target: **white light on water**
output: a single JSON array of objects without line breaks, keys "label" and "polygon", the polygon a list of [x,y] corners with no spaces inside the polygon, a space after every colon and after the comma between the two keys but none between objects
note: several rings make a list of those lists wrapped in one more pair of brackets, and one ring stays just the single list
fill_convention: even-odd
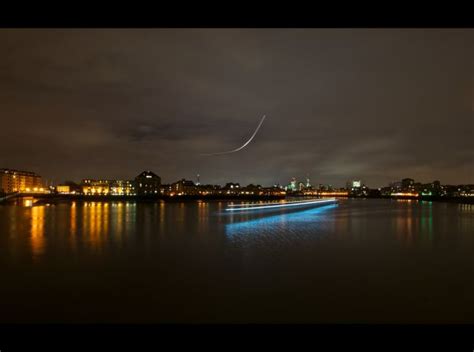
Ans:
[{"label": "white light on water", "polygon": [[249,203],[250,207],[248,206],[237,208],[233,205],[226,209],[226,211],[252,210],[277,208],[286,207],[299,206],[311,204],[324,204],[337,202],[336,201],[335,197],[330,199],[323,200],[305,201],[300,201],[288,203],[278,204],[272,204],[256,206],[253,206]]}]

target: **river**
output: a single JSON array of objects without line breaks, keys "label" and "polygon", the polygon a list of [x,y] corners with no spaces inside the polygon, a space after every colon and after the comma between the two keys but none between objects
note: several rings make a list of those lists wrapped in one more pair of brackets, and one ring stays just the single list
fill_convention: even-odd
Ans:
[{"label": "river", "polygon": [[269,215],[263,212],[245,216],[227,214],[223,211],[229,202],[208,201],[139,203],[131,202],[82,202],[29,206],[0,205],[0,323],[67,322],[94,323],[335,323],[474,323],[474,205],[436,202],[382,199],[343,199],[335,205]]}]

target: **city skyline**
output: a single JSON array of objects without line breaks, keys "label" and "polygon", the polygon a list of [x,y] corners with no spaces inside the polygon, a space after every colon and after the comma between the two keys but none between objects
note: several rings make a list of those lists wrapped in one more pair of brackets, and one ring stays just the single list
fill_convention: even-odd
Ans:
[{"label": "city skyline", "polygon": [[[228,183],[234,183],[253,185],[271,186],[278,185],[283,186],[289,184],[293,181],[299,183],[306,183],[310,182],[312,186],[323,185],[327,186],[328,185],[338,188],[342,188],[347,185],[347,183],[356,180],[362,185],[369,186],[373,188],[380,188],[385,187],[393,183],[396,183],[403,179],[412,179],[406,175],[398,178],[392,178],[390,181],[383,185],[371,185],[366,182],[364,178],[347,176],[345,181],[340,183],[323,182],[322,180],[311,178],[310,175],[302,176],[293,176],[286,180],[266,184],[259,182],[250,182],[248,183],[242,182],[237,178],[230,178],[220,183],[206,182],[206,179],[202,183],[201,174],[195,174],[194,177],[178,177],[177,179],[169,180],[165,177],[162,179],[164,180],[163,184],[169,184],[183,180],[187,180],[191,181],[196,185],[224,185]],[[42,178],[46,185],[58,185],[70,182],[81,183],[85,180],[91,179],[92,180],[127,180],[131,178],[121,177],[116,178],[109,175],[95,176],[88,175],[78,178],[80,179],[65,178],[61,180],[56,180],[54,177],[50,179],[43,177]],[[463,183],[457,182],[451,183],[443,182],[438,178],[435,177],[430,180],[423,180],[417,179],[418,183],[425,184],[436,182],[440,182],[447,185],[470,185],[474,183]],[[25,168],[19,169],[8,168],[2,167],[0,170],[10,170],[14,171],[38,174],[37,172],[29,170]],[[153,172],[155,171],[147,169],[146,172]]]},{"label": "city skyline", "polygon": [[[17,30],[13,29],[0,32],[0,39],[5,49],[0,62],[0,102],[3,114],[8,119],[0,145],[1,167],[33,170],[57,183],[68,179],[79,180],[83,177],[131,178],[136,170],[152,169],[161,174],[166,182],[182,178],[193,179],[198,172],[205,183],[222,184],[232,179],[244,183],[272,184],[308,174],[317,182],[342,185],[351,177],[364,179],[366,183],[378,187],[407,176],[428,182],[438,179],[447,184],[473,184],[473,69],[472,65],[474,32],[469,29],[148,29],[91,29]],[[198,155],[231,148],[248,139],[261,115],[268,116],[257,137],[246,149],[230,155],[207,158]]]},{"label": "city skyline", "polygon": [[[4,192],[8,193],[17,191],[20,183],[23,184],[22,189],[31,189],[41,187],[41,191],[45,190],[49,187],[53,189],[62,187],[66,185],[79,185],[91,187],[91,182],[99,184],[101,188],[104,182],[108,187],[117,183],[128,189],[126,193],[131,192],[132,183],[136,183],[137,178],[156,178],[158,187],[175,185],[181,183],[194,187],[214,186],[226,188],[233,184],[239,185],[244,188],[246,187],[283,188],[290,191],[304,190],[339,189],[352,190],[356,189],[379,190],[390,188],[414,189],[430,185],[432,187],[439,188],[440,186],[469,188],[471,194],[474,189],[474,183],[464,184],[458,183],[450,184],[444,183],[437,179],[431,181],[417,180],[407,177],[392,181],[382,186],[375,186],[368,184],[362,179],[348,177],[344,185],[333,184],[316,180],[312,181],[308,174],[304,179],[293,177],[285,182],[278,182],[271,184],[264,184],[257,182],[248,184],[241,182],[237,179],[228,180],[223,183],[211,183],[201,182],[200,174],[196,174],[196,179],[182,177],[176,180],[169,182],[162,182],[162,178],[151,170],[145,170],[132,179],[119,179],[108,176],[102,177],[83,177],[79,180],[68,179],[57,183],[49,182],[41,177],[38,173],[32,171],[4,168],[0,168],[0,192]],[[27,179],[17,177],[20,176],[29,178]],[[32,184],[28,188],[27,183]],[[18,184],[14,187],[13,183]],[[5,179],[1,178],[6,175]]]}]

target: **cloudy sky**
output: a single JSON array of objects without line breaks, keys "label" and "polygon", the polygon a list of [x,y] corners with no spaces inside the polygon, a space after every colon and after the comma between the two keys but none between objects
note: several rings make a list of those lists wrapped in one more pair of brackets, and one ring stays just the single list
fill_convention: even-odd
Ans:
[{"label": "cloudy sky", "polygon": [[[181,178],[194,179],[199,172],[202,183],[223,183],[227,181],[268,185],[278,182],[285,185],[292,176],[302,179],[309,175],[312,182],[342,185],[349,179],[361,179],[370,186],[377,187],[407,176],[426,183],[438,178],[442,183],[474,183],[474,30],[470,29],[338,29],[155,29],[7,30],[0,30],[0,113],[1,119],[0,166],[36,171],[46,179],[57,182],[87,178],[132,178],[145,169],[153,170],[167,183]],[[264,113],[267,117],[255,139],[241,152],[228,155],[205,157],[199,154],[224,151],[239,147],[250,137]]]}]

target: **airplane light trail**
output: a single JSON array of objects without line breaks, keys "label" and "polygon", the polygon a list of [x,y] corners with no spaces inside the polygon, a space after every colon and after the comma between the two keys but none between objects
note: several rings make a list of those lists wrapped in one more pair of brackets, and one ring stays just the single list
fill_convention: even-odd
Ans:
[{"label": "airplane light trail", "polygon": [[245,148],[253,139],[256,135],[258,131],[263,123],[264,119],[265,119],[266,115],[264,115],[261,120],[256,129],[252,135],[249,140],[240,147],[233,150],[222,152],[213,153],[205,154],[200,154],[206,156],[221,155],[234,153],[239,151]]}]

